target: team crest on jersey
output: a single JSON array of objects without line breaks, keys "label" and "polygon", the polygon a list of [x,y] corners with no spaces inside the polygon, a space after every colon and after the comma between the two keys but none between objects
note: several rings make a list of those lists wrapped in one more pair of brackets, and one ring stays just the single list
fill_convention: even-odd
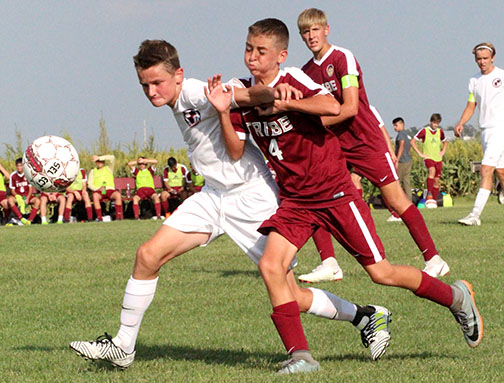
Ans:
[{"label": "team crest on jersey", "polygon": [[326,68],[326,72],[329,77],[332,77],[334,74],[334,66],[331,64],[329,64]]},{"label": "team crest on jersey", "polygon": [[502,85],[502,81],[501,78],[497,78],[493,80],[492,85],[496,88],[500,87]]},{"label": "team crest on jersey", "polygon": [[183,114],[185,122],[190,126],[188,127],[193,127],[197,125],[201,120],[201,116],[200,112],[196,109],[188,109],[184,111],[183,110]]}]

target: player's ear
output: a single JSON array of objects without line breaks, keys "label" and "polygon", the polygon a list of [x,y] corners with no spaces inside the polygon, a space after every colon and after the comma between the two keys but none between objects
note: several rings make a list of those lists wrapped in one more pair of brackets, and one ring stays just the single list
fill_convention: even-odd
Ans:
[{"label": "player's ear", "polygon": [[330,29],[329,25],[326,25],[324,29],[324,35],[327,37],[329,35]]},{"label": "player's ear", "polygon": [[183,68],[181,67],[175,70],[177,71],[174,72],[174,76],[176,80],[177,84],[178,84],[182,83],[184,75]]},{"label": "player's ear", "polygon": [[282,64],[286,60],[288,55],[288,51],[286,49],[282,49],[279,53],[278,58],[278,64]]}]

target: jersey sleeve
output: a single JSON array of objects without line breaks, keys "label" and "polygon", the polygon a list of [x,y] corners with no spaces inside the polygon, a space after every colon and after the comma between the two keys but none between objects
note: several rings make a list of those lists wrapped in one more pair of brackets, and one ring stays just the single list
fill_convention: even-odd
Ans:
[{"label": "jersey sleeve", "polygon": [[191,172],[187,172],[185,176],[186,182],[186,183],[190,184],[188,183],[192,183],[191,174],[193,173],[190,171]]},{"label": "jersey sleeve", "polygon": [[344,55],[344,59],[338,60],[334,60],[333,63],[336,72],[339,78],[342,78],[349,75],[352,76],[359,76],[358,63],[353,54],[350,50],[343,48],[338,48],[340,52]]},{"label": "jersey sleeve", "polygon": [[422,129],[416,133],[415,137],[414,135],[415,140],[424,142],[425,138],[425,128]]},{"label": "jersey sleeve", "polygon": [[441,142],[447,141],[445,140],[447,139],[443,130],[441,128],[440,133],[440,138]]},{"label": "jersey sleeve", "polygon": [[248,139],[249,135],[249,131],[248,130],[243,122],[242,112],[244,109],[247,113],[246,109],[242,108],[242,109],[231,110],[230,116],[231,122],[235,131],[240,139],[240,140],[244,141]]},{"label": "jersey sleeve", "polygon": [[188,170],[186,166],[182,164],[179,164],[179,165],[181,168],[181,170],[183,177],[186,177],[187,173],[188,175]]},{"label": "jersey sleeve", "polygon": [[302,70],[294,67],[290,67],[285,69],[286,75],[286,82],[299,90],[303,93],[304,98],[312,97],[318,95],[323,95],[330,94],[328,90],[323,86],[319,84],[314,81],[306,74]]},{"label": "jersey sleeve", "polygon": [[163,171],[163,181],[166,182],[169,180],[168,175],[168,167],[165,167]]},{"label": "jersey sleeve", "polygon": [[154,166],[150,166],[148,169],[151,175],[153,176],[155,175],[156,167]]},{"label": "jersey sleeve", "polygon": [[138,171],[138,168],[134,167],[131,169],[130,170],[131,174],[136,177],[138,173],[139,169]]},{"label": "jersey sleeve", "polygon": [[87,175],[86,170],[81,168],[80,170],[82,175],[82,180],[83,182],[87,182]]}]

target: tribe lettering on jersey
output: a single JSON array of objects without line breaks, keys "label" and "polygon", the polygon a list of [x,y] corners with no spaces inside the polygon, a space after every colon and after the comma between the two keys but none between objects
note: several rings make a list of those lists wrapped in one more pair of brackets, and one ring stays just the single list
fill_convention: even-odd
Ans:
[{"label": "tribe lettering on jersey", "polygon": [[[222,135],[221,128],[217,113],[204,94],[206,83],[195,79],[184,79],[181,91],[175,105],[172,109],[175,119],[185,142],[188,146],[188,158],[205,179],[207,185],[214,189],[221,190],[231,190],[250,181],[262,179],[272,182],[270,173],[265,164],[263,157],[258,148],[250,142],[246,142],[243,157],[237,161],[232,160],[228,155]],[[234,86],[244,86],[236,80],[227,84]]]},{"label": "tribe lettering on jersey", "polygon": [[[269,116],[259,116],[255,110],[250,108],[243,108],[231,112],[231,119],[234,127],[238,134],[250,134],[266,157],[276,174],[282,204],[291,203],[296,206],[313,207],[321,207],[334,206],[348,201],[349,198],[355,198],[355,189],[350,179],[337,137],[323,126],[318,116],[295,112],[284,112]],[[323,87],[315,83],[297,68],[285,68],[269,86],[275,86],[281,83],[287,83],[300,90],[305,98],[320,95],[329,94]],[[241,80],[245,87],[253,86],[253,79]]]},{"label": "tribe lettering on jersey", "polygon": [[24,175],[17,172],[15,172],[10,176],[9,187],[10,189],[15,191],[17,195],[18,194],[24,197],[28,195],[29,191],[29,184]]},{"label": "tribe lettering on jersey", "polygon": [[358,85],[359,99],[358,114],[353,118],[348,119],[337,126],[334,130],[340,140],[342,149],[346,151],[354,150],[364,143],[370,146],[380,142],[386,146],[385,141],[379,127],[379,122],[370,108],[362,77],[362,72],[359,64],[351,52],[347,49],[339,47],[333,45],[325,55],[319,60],[312,59],[303,66],[302,70],[313,80],[317,83],[323,84],[340,103],[343,103],[343,94],[342,79],[344,76],[351,75],[358,77]]}]

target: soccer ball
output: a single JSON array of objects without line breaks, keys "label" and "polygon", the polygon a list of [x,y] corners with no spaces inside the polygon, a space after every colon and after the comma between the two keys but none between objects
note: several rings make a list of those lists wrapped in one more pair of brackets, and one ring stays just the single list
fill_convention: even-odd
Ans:
[{"label": "soccer ball", "polygon": [[437,201],[433,199],[427,199],[425,203],[425,207],[428,208],[435,208],[439,207],[437,205]]},{"label": "soccer ball", "polygon": [[35,140],[27,148],[23,156],[23,166],[24,174],[29,183],[34,186],[37,190],[44,192],[52,192],[63,191],[74,182],[80,167],[79,155],[73,145],[63,138],[56,136],[44,136]]}]

